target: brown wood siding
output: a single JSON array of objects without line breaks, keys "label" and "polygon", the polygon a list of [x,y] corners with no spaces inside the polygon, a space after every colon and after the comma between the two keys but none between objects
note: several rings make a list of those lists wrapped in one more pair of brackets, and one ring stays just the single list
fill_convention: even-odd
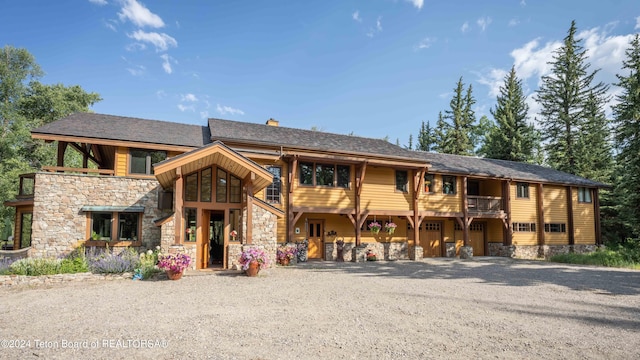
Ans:
[{"label": "brown wood siding", "polygon": [[458,212],[462,211],[461,204],[462,179],[459,175],[456,179],[456,195],[444,194],[442,191],[442,176],[438,174],[434,178],[434,193],[425,193],[423,188],[421,191],[419,198],[419,203],[420,211],[452,212]]},{"label": "brown wood siding", "polygon": [[128,172],[128,161],[129,149],[125,147],[119,147],[116,149],[115,160],[115,176],[127,176]]},{"label": "brown wood siding", "polygon": [[[584,203],[578,202],[578,192],[577,188],[573,188],[572,194],[573,208],[573,216],[575,236],[575,244],[596,244],[595,228],[594,209],[593,202],[589,203]],[[592,194],[592,199],[594,198]]]},{"label": "brown wood siding", "polygon": [[[517,187],[516,182],[512,182],[510,187],[511,209],[511,217],[512,223],[537,223],[537,206],[536,202],[537,190],[535,184],[529,184],[529,198],[517,198]],[[538,241],[537,232],[513,232],[513,245],[537,245]],[[539,231],[543,231],[543,229],[535,228]]]},{"label": "brown wood siding", "polygon": [[[567,200],[566,198],[567,192],[565,187],[548,185],[543,187],[544,215],[544,223],[565,223],[568,232]],[[545,243],[548,245],[568,245],[568,237],[567,233],[555,233],[547,232],[545,235]],[[540,229],[540,231],[544,231],[544,229]]]},{"label": "brown wood siding", "polygon": [[395,170],[391,168],[385,168],[371,166],[367,168],[362,190],[360,203],[363,210],[413,210],[411,190],[413,186],[412,175],[408,170],[408,192],[404,193],[396,191],[395,176]]}]

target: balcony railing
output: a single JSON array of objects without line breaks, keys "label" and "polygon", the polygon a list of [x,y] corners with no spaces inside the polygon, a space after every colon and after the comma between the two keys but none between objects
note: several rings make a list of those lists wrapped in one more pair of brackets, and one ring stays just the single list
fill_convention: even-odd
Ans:
[{"label": "balcony railing", "polygon": [[493,213],[499,212],[503,210],[502,201],[502,197],[484,196],[473,196],[469,195],[468,198],[468,209],[470,212]]},{"label": "balcony railing", "polygon": [[102,169],[80,168],[63,167],[55,166],[45,166],[41,168],[43,171],[52,172],[78,173],[85,174],[109,175],[113,176],[116,172],[112,169]]}]

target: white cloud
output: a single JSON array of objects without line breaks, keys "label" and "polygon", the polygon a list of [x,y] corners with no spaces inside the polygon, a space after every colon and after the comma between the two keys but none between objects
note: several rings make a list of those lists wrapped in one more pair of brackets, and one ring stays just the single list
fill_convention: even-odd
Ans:
[{"label": "white cloud", "polygon": [[508,72],[506,70],[495,68],[491,68],[485,73],[477,73],[478,77],[479,77],[478,82],[489,87],[489,95],[492,97],[496,97],[500,92],[500,86],[502,86],[504,82],[504,79]]},{"label": "white cloud", "polygon": [[171,74],[172,72],[171,62],[176,63],[177,63],[177,61],[167,54],[164,54],[159,57],[163,60],[162,65],[162,66],[164,70],[167,74]]},{"label": "white cloud", "polygon": [[464,33],[468,31],[469,29],[469,24],[470,23],[467,22],[463,23],[463,24],[460,29],[462,33]]},{"label": "white cloud", "polygon": [[525,0],[521,0],[520,3],[521,6],[524,7],[526,6],[526,1]]},{"label": "white cloud", "polygon": [[381,22],[382,16],[379,16],[377,19],[376,24],[376,28],[378,32],[381,32],[383,30],[382,27]]},{"label": "white cloud", "polygon": [[146,45],[142,43],[139,43],[135,42],[137,43],[132,43],[126,46],[125,49],[132,52],[135,51],[140,51],[146,49]]},{"label": "white cloud", "polygon": [[362,22],[362,19],[359,14],[359,11],[355,11],[352,15],[353,20],[354,20],[358,22]]},{"label": "white cloud", "polygon": [[146,69],[144,66],[140,65],[134,65],[131,67],[125,69],[132,75],[135,76],[142,76],[144,73]]},{"label": "white cloud", "polygon": [[134,0],[125,0],[122,7],[121,12],[118,13],[119,17],[122,21],[128,20],[140,27],[144,27],[147,26],[155,28],[160,28],[165,26],[163,20],[157,15],[152,12],[142,4]]},{"label": "white cloud", "polygon": [[639,15],[636,19],[636,24],[634,29],[640,29],[640,17]]},{"label": "white cloud", "polygon": [[217,104],[216,111],[222,115],[230,114],[231,115],[243,115],[245,114],[242,110],[234,108],[227,106],[222,106],[219,104]]},{"label": "white cloud", "polygon": [[191,93],[188,93],[184,95],[181,95],[181,101],[184,102],[197,102],[198,100],[198,99],[195,95]]},{"label": "white cloud", "polygon": [[492,23],[492,19],[489,17],[482,17],[477,20],[478,27],[479,26],[481,29],[481,31],[485,31],[486,27],[487,27]]},{"label": "white cloud", "polygon": [[116,21],[114,20],[110,20],[106,21],[103,21],[104,26],[115,32],[117,32],[117,29],[115,25]]},{"label": "white cloud", "polygon": [[418,44],[414,46],[414,51],[418,51],[420,50],[429,48],[436,40],[436,38],[425,37],[425,38],[421,40]]},{"label": "white cloud", "polygon": [[201,118],[204,119],[208,118],[209,116],[209,112],[207,111],[201,111],[200,114]]},{"label": "white cloud", "polygon": [[156,47],[156,51],[164,51],[171,47],[177,47],[177,41],[172,37],[164,33],[150,32],[145,32],[141,30],[137,30],[132,34],[128,34],[128,37],[132,38],[139,41],[151,43]]},{"label": "white cloud", "polygon": [[97,5],[104,6],[102,5],[107,5],[107,1],[105,0],[89,0],[89,2],[90,2]]},{"label": "white cloud", "polygon": [[511,19],[508,23],[508,26],[511,27],[518,25],[521,22],[516,18]]},{"label": "white cloud", "polygon": [[156,94],[157,98],[162,99],[166,97],[167,95],[165,91],[163,90],[159,90],[155,92],[157,93]]},{"label": "white cloud", "polygon": [[412,3],[416,8],[421,9],[423,7],[424,1],[425,0],[405,0]]},{"label": "white cloud", "polygon": [[183,112],[188,111],[195,112],[195,107],[192,105],[188,105],[178,104],[177,106],[180,111]]}]

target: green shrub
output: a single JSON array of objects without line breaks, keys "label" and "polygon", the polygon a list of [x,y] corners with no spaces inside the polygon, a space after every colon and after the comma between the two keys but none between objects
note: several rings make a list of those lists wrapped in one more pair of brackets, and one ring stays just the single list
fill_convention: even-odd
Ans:
[{"label": "green shrub", "polygon": [[88,272],[89,268],[85,253],[85,247],[79,247],[72,252],[68,255],[61,261],[60,268],[60,273],[73,273]]},{"label": "green shrub", "polygon": [[556,255],[551,257],[550,261],[555,262],[577,264],[593,265],[611,267],[640,268],[640,249],[629,248],[622,246],[620,246],[614,249],[599,249],[593,252],[584,254],[579,254],[573,253]]},{"label": "green shrub", "polygon": [[24,258],[26,259],[21,259],[14,262],[9,267],[12,274],[33,276],[46,275],[51,275],[59,273],[61,260],[48,258]]},{"label": "green shrub", "polygon": [[126,249],[116,255],[108,248],[102,251],[92,248],[87,257],[87,261],[89,265],[90,270],[95,273],[119,273],[132,272],[139,266],[139,257],[137,251],[131,248]]},{"label": "green shrub", "polygon": [[143,279],[148,279],[154,275],[162,271],[155,265],[158,263],[158,256],[160,249],[158,246],[155,251],[149,250],[145,253],[141,253],[139,256],[139,264],[135,271],[137,277]]}]

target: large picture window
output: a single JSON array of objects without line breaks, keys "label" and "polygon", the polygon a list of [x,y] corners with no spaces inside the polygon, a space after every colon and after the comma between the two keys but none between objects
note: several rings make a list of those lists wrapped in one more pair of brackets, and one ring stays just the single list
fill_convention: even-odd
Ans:
[{"label": "large picture window", "polygon": [[153,151],[141,149],[130,149],[130,166],[129,173],[134,174],[153,175],[153,165],[157,163],[166,159],[166,151]]},{"label": "large picture window", "polygon": [[273,166],[266,168],[273,176],[273,180],[272,184],[267,187],[265,191],[265,199],[268,203],[279,204],[281,203],[281,179],[282,167]]},{"label": "large picture window", "polygon": [[348,188],[350,187],[350,171],[351,167],[347,165],[340,165],[315,163],[301,162],[299,166],[299,177],[300,185],[333,187]]},{"label": "large picture window", "polygon": [[[141,240],[141,230],[142,212],[106,212],[98,211],[96,212],[89,212],[88,216],[90,220],[90,232],[88,241],[119,241],[136,242]],[[125,245],[130,245],[130,242]]]}]

